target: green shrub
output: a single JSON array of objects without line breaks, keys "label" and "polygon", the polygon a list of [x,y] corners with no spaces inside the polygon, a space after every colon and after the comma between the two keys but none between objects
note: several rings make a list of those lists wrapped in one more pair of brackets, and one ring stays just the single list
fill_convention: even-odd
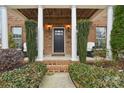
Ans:
[{"label": "green shrub", "polygon": [[13,38],[13,36],[12,32],[9,31],[8,34],[8,38],[9,48],[16,48],[16,44]]},{"label": "green shrub", "polygon": [[78,31],[77,37],[78,39],[77,45],[78,43],[77,47],[78,45],[78,50],[80,61],[81,63],[86,62],[87,50],[87,46],[88,36],[90,28],[90,26],[91,22],[88,20],[82,20],[78,21],[77,27]]},{"label": "green shrub", "polygon": [[77,82],[80,86],[80,87],[89,88],[108,88],[106,87],[113,88],[117,88],[124,87],[124,72],[119,72],[109,68],[110,69],[106,68],[105,69],[103,68],[89,65],[85,64],[73,64],[69,66],[69,72],[72,79],[73,80]]},{"label": "green shrub", "polygon": [[29,59],[29,62],[34,62],[37,55],[37,45],[36,41],[37,31],[37,23],[36,22],[32,20],[29,20],[25,22],[26,32],[26,37],[27,51],[27,55]]},{"label": "green shrub", "polygon": [[113,28],[111,34],[111,44],[112,50],[113,58],[116,62],[118,59],[119,53],[124,50],[124,24],[123,26],[124,22],[124,5],[117,5],[119,6],[115,6],[114,9],[114,15]]},{"label": "green shrub", "polygon": [[18,69],[15,69],[15,70],[2,73],[0,73],[0,85],[1,89],[2,87],[7,88],[34,88],[39,87],[39,85],[41,82],[43,76],[47,70],[45,65],[44,64],[33,62],[35,63],[30,63]]}]

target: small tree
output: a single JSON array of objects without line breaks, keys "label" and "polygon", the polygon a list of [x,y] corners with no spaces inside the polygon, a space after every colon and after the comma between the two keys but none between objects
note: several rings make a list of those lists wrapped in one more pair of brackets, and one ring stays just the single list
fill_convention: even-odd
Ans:
[{"label": "small tree", "polygon": [[34,62],[37,55],[37,45],[36,47],[37,43],[36,45],[36,39],[37,27],[37,23],[36,22],[32,20],[29,20],[25,22],[26,34],[26,39],[27,51],[27,55],[29,59],[29,62]]},{"label": "small tree", "polygon": [[91,22],[90,21],[85,19],[86,20],[82,20],[78,21],[77,27],[78,31],[77,35],[78,39],[78,50],[80,61],[81,63],[86,62],[87,50],[87,46],[88,36],[90,28]]},{"label": "small tree", "polygon": [[13,36],[12,32],[9,31],[8,34],[8,38],[9,48],[16,48],[16,44],[13,38]]},{"label": "small tree", "polygon": [[114,16],[113,27],[111,35],[111,44],[112,50],[113,58],[116,62],[118,60],[118,56],[121,51],[124,50],[124,5],[117,5],[119,6],[115,6],[114,9]]}]

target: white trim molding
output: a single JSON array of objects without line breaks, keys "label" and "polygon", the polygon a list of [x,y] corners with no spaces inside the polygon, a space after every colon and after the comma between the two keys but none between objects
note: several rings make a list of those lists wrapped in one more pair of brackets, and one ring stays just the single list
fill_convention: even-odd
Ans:
[{"label": "white trim molding", "polygon": [[[88,9],[104,9],[108,6],[106,5],[76,5],[77,8]],[[19,9],[17,8],[22,9],[27,9],[34,8],[38,8],[39,3],[37,6],[37,4],[35,5],[7,5],[8,8],[15,9]],[[70,8],[73,6],[71,5],[41,5],[45,8]]]}]

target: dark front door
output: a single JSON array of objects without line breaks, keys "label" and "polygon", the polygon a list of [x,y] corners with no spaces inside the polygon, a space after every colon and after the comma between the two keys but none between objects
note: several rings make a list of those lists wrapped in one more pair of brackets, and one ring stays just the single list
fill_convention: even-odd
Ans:
[{"label": "dark front door", "polygon": [[62,28],[55,28],[54,31],[54,52],[64,52],[64,29]]}]

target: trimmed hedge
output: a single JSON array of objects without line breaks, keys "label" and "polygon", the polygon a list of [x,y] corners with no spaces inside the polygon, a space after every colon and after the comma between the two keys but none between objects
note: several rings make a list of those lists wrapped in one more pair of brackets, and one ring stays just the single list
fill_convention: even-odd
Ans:
[{"label": "trimmed hedge", "polygon": [[3,71],[4,71],[16,68],[17,67],[19,67],[23,65],[23,63],[24,59],[23,61],[24,56],[22,51],[14,49],[0,49],[0,72]]},{"label": "trimmed hedge", "polygon": [[36,41],[37,35],[37,23],[35,21],[31,20],[28,20],[26,21],[25,22],[26,36],[26,41],[27,51],[27,55],[29,59],[29,62],[34,62],[36,57],[37,57],[37,39]]},{"label": "trimmed hedge", "polygon": [[77,42],[79,57],[81,63],[87,62],[86,61],[87,51],[87,47],[88,35],[90,30],[91,22],[89,20],[85,19],[82,19],[78,21],[77,26],[78,31],[77,36]]},{"label": "trimmed hedge", "polygon": [[108,88],[106,87],[113,88],[120,88],[124,87],[124,72],[119,72],[115,70],[108,68],[103,68],[94,66],[88,65],[81,63],[83,64],[71,64],[69,67],[69,72],[72,79],[73,80],[77,82],[80,86],[80,87],[89,88]]},{"label": "trimmed hedge", "polygon": [[34,63],[30,63],[18,69],[12,70],[13,71],[9,71],[2,73],[0,73],[0,87],[3,88],[35,88],[39,87],[39,85],[41,82],[42,78],[47,70],[46,65],[40,63],[32,62]]}]

